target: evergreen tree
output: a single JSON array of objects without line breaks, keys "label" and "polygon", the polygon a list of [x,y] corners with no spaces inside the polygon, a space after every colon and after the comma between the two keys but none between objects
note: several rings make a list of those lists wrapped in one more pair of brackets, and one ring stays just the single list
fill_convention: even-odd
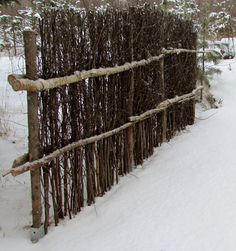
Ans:
[{"label": "evergreen tree", "polygon": [[17,0],[0,0],[0,5],[5,6],[7,6],[15,3],[19,4],[21,3]]},{"label": "evergreen tree", "polygon": [[214,32],[218,37],[225,36],[229,37],[234,31],[233,28],[233,21],[231,13],[231,11],[234,5],[231,0],[224,0],[222,1],[217,1],[214,5],[216,12],[212,12],[210,15],[211,27],[212,32]]},{"label": "evergreen tree", "polygon": [[177,15],[181,18],[188,19],[196,20],[196,17],[199,12],[199,9],[197,4],[195,0],[187,0],[189,1],[183,0],[163,0],[160,5],[165,10],[173,14]]}]

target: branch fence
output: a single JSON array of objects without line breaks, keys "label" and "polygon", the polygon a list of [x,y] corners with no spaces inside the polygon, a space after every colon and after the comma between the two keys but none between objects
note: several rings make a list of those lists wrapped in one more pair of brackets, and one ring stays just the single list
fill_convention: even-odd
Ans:
[{"label": "branch fence", "polygon": [[[16,160],[10,172],[15,176],[29,171],[38,178],[32,184],[33,203],[34,228],[39,228],[41,223],[41,212],[44,214],[44,230],[46,234],[53,215],[55,226],[62,219],[77,214],[83,206],[94,204],[97,196],[103,196],[114,184],[119,182],[119,177],[127,174],[153,154],[154,148],[173,137],[175,133],[194,123],[195,113],[195,98],[200,88],[196,89],[197,68],[196,61],[196,35],[191,22],[180,20],[174,16],[165,14],[154,7],[147,6],[120,10],[111,9],[101,12],[97,11],[79,12],[56,11],[45,12],[40,23],[40,31],[41,45],[38,66],[39,78],[35,77],[34,71],[29,74],[31,67],[35,68],[28,58],[28,69],[26,76],[9,75],[9,81],[14,90],[27,90],[30,99],[38,102],[29,102],[29,107],[33,106],[34,116],[29,114],[32,120],[29,125],[30,137],[29,153]],[[37,37],[30,32],[26,32],[24,37]],[[36,53],[31,49],[31,55],[36,63]],[[35,39],[30,47],[36,48]],[[37,152],[32,153],[32,146]],[[31,127],[36,123],[37,127]]]}]

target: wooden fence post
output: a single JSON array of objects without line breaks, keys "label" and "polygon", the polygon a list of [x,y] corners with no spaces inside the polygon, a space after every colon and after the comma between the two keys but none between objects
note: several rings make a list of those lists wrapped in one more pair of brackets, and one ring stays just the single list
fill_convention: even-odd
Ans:
[{"label": "wooden fence post", "polygon": [[[27,95],[28,119],[28,141],[29,161],[33,161],[39,159],[41,156],[39,132],[38,103],[38,92],[28,92]],[[41,175],[40,172],[41,172],[40,168],[31,172],[31,183],[32,205],[32,223],[31,242],[37,242],[44,234],[43,227],[41,223],[42,208],[41,201],[41,183],[40,179]],[[24,31],[23,35],[24,37],[25,58],[26,66],[26,78],[34,80],[38,79],[37,74],[37,49],[36,40],[37,34],[32,31]]]},{"label": "wooden fence post", "polygon": [[[161,78],[161,86],[160,90],[161,88],[161,93],[162,101],[164,101],[166,99],[165,94],[165,84],[164,67],[164,56],[160,61]],[[167,140],[167,110],[166,108],[163,112],[162,123],[162,142],[166,142]]]}]

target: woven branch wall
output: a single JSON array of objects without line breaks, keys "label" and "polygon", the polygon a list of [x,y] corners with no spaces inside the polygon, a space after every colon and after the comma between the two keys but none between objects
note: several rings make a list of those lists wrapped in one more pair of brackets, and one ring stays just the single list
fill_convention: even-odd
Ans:
[{"label": "woven branch wall", "polygon": [[[180,21],[177,17],[165,14],[154,7],[147,6],[141,8],[137,7],[124,10],[109,9],[104,12],[93,11],[76,13],[72,11],[68,12],[55,11],[45,12],[40,22],[41,52],[40,75],[45,79],[73,74],[75,71],[103,67],[112,67],[136,60],[144,59],[161,54],[162,48],[177,48],[196,49],[196,35],[193,30],[192,24],[188,21]],[[110,76],[93,78],[71,85],[47,91],[40,92],[40,112],[41,134],[43,153],[47,154],[70,143],[117,128],[127,122],[130,115],[138,115],[150,109],[154,108],[165,99],[191,92],[195,88],[196,78],[196,55],[192,53],[184,53],[165,57],[163,68],[160,61],[128,72]],[[45,229],[46,233],[53,214],[56,226],[61,218],[77,214],[85,204],[90,205],[95,202],[96,196],[101,196],[119,181],[119,177],[130,172],[134,166],[142,164],[144,160],[153,154],[154,148],[160,145],[163,139],[163,119],[164,113],[160,113],[137,124],[132,129],[128,129],[114,136],[72,151],[56,159],[43,168],[42,175],[45,222]],[[167,136],[168,141],[179,130],[184,129],[186,125],[194,124],[194,100],[175,105],[167,110]],[[165,86],[163,88],[163,73]]]}]

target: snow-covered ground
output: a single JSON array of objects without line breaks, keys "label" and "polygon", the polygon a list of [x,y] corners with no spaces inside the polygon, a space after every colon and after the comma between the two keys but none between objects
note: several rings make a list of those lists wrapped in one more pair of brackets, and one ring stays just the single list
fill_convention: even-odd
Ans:
[{"label": "snow-covered ground", "polygon": [[[17,178],[8,177],[0,179],[0,251],[10,250],[26,251],[30,250],[59,251],[69,250],[94,251],[129,251],[133,250],[164,251],[236,251],[236,132],[235,128],[236,120],[235,112],[236,106],[236,59],[222,61],[219,67],[223,72],[212,81],[212,91],[219,100],[224,100],[220,109],[204,111],[199,107],[196,117],[196,124],[188,128],[169,142],[156,149],[154,156],[148,160],[145,164],[126,177],[122,178],[121,183],[113,188],[105,197],[97,199],[96,206],[86,207],[74,220],[61,222],[58,227],[51,227],[49,233],[35,245],[30,242],[28,229],[31,221],[30,193],[29,178],[28,173]],[[10,167],[11,162],[17,155],[26,151],[26,142],[15,134],[16,138],[12,144],[14,134],[8,139],[0,140],[0,172]],[[0,61],[1,67],[4,61]],[[14,106],[10,100],[10,104]]]},{"label": "snow-covered ground", "polygon": [[[24,71],[23,66],[23,57],[16,57],[12,58],[7,55],[0,54],[0,174],[9,169],[9,161],[13,156],[13,158],[20,154],[26,149],[27,135],[27,118],[26,93],[22,92],[15,93],[7,82],[7,78],[8,74],[13,73],[21,73]],[[7,182],[5,178],[0,185]]]},{"label": "snow-covered ground", "polygon": [[25,152],[27,152],[27,128],[26,99],[26,94],[22,92],[18,93],[14,92],[7,82],[7,76],[11,73],[22,73],[23,69],[23,57],[12,58],[7,55],[2,53],[0,56],[0,135],[1,133],[0,142],[0,250],[7,250],[7,248],[2,244],[5,237],[8,243],[11,238],[25,238],[24,230],[30,223],[30,195],[29,176],[28,174],[24,176],[15,178],[9,176],[3,179],[2,174],[10,168],[13,160]]}]

